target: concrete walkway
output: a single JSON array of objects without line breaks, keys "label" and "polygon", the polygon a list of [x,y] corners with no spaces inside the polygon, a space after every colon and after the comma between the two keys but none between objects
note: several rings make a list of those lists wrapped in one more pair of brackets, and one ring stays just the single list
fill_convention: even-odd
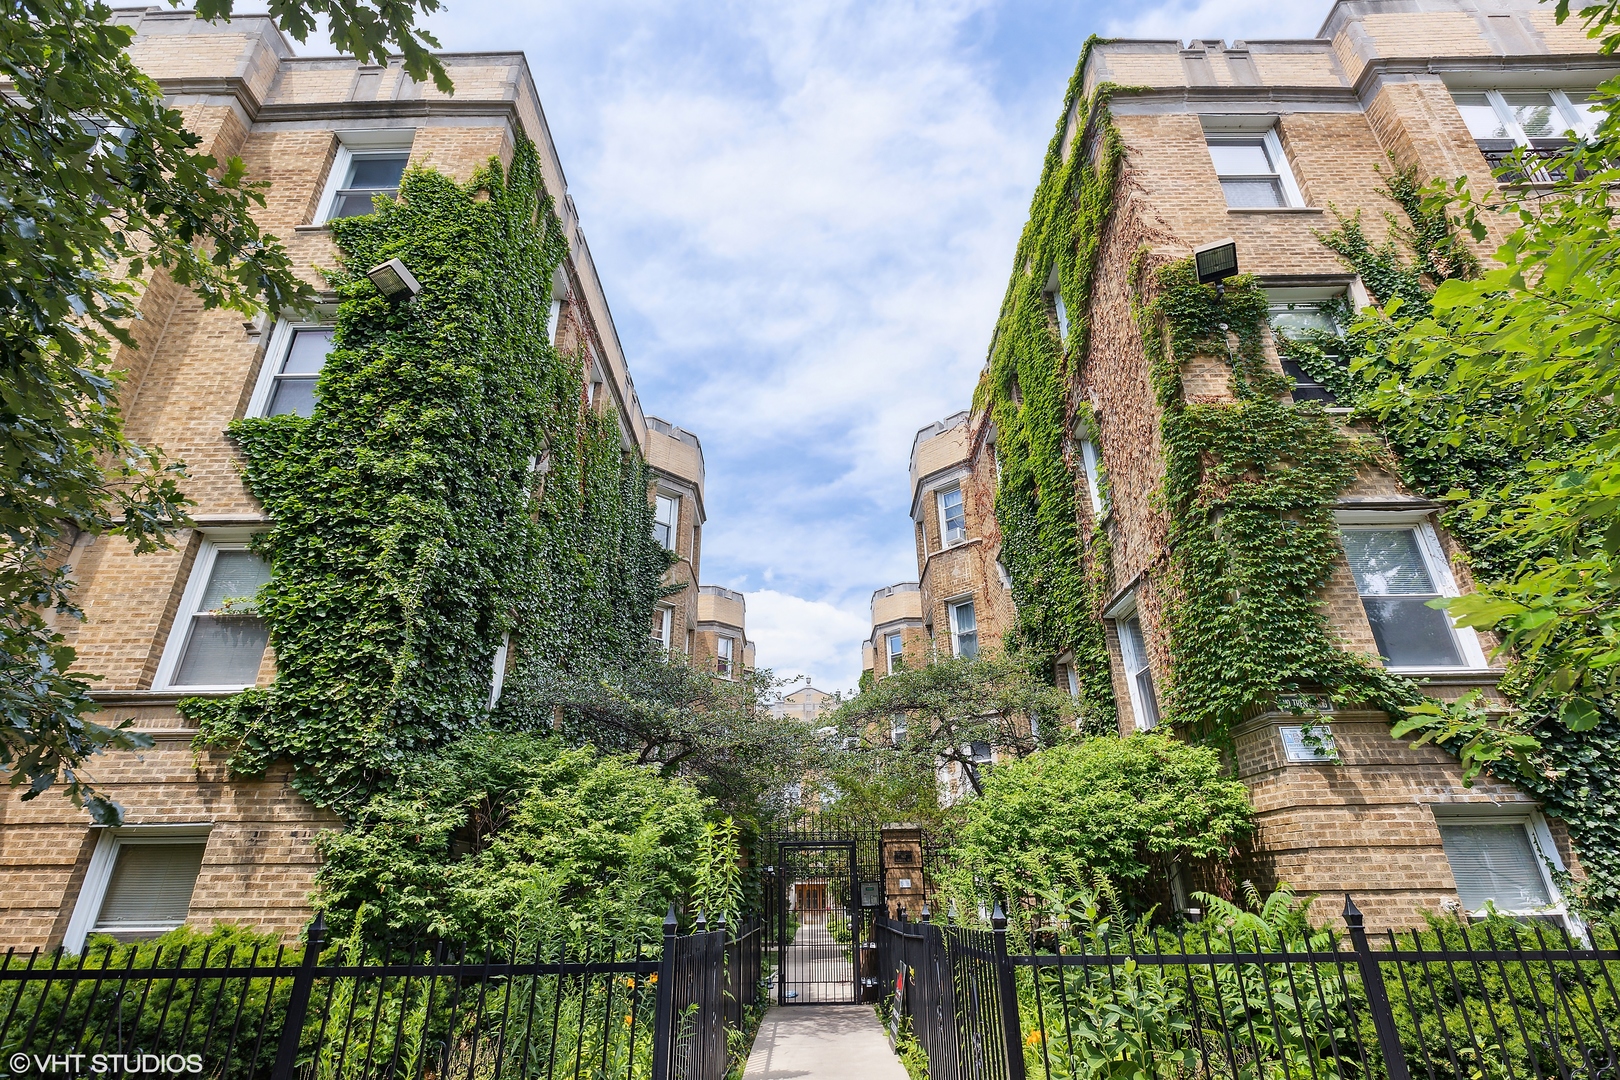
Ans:
[{"label": "concrete walkway", "polygon": [[871,1005],[774,1006],[764,1016],[744,1071],[744,1080],[907,1080],[907,1073],[891,1049]]}]

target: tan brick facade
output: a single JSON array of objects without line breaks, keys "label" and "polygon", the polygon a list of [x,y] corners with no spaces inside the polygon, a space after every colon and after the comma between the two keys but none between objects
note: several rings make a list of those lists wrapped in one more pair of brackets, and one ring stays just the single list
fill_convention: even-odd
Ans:
[{"label": "tan brick facade", "polygon": [[[1416,164],[1423,179],[1464,177],[1488,196],[1496,183],[1453,95],[1538,91],[1567,118],[1580,95],[1620,69],[1580,34],[1552,26],[1550,9],[1529,0],[1342,0],[1330,9],[1319,40],[1282,42],[1110,41],[1093,47],[1082,78],[1087,92],[1112,82],[1111,114],[1126,149],[1113,213],[1105,225],[1088,312],[1088,353],[1070,358],[1072,407],[1088,406],[1111,500],[1100,523],[1085,496],[1077,499],[1082,534],[1099,525],[1112,549],[1104,608],[1114,691],[1125,733],[1145,724],[1120,646],[1129,620],[1155,684],[1162,687],[1171,669],[1162,616],[1167,523],[1155,497],[1165,476],[1160,422],[1135,313],[1150,298],[1153,269],[1217,238],[1235,239],[1241,268],[1281,297],[1339,292],[1354,305],[1366,303],[1366,291],[1316,234],[1357,213],[1374,245],[1389,234],[1379,170]],[[1414,749],[1390,737],[1387,716],[1343,710],[1330,715],[1336,760],[1296,747],[1290,760],[1283,735],[1301,722],[1289,713],[1249,717],[1234,733],[1234,766],[1253,794],[1261,828],[1237,870],[1266,888],[1284,880],[1302,892],[1353,892],[1372,926],[1401,926],[1459,898],[1440,833],[1446,823],[1523,822],[1538,853],[1579,875],[1578,857],[1559,822],[1544,820],[1526,795],[1489,777],[1464,788],[1456,759],[1431,747]],[[1368,466],[1342,496],[1336,514],[1344,526],[1411,527],[1434,538],[1431,572],[1443,587],[1472,588],[1465,555],[1434,521],[1435,506],[1405,490],[1391,472]],[[1278,182],[1284,206],[1230,207],[1209,146],[1212,135],[1274,139],[1287,173]],[[1476,686],[1492,696],[1500,663],[1486,660],[1494,640],[1459,631],[1460,666],[1411,672],[1430,693],[1451,699]],[[1378,658],[1378,645],[1347,560],[1342,556],[1321,603],[1344,647]],[[984,573],[943,563],[922,541],[938,536],[933,503],[914,500],[923,586],[937,642],[941,623],[937,600]],[[1188,401],[1231,401],[1227,357],[1177,356]],[[954,417],[928,438],[965,462],[983,416]],[[962,483],[995,487],[975,469]]]},{"label": "tan brick facade", "polygon": [[[104,722],[131,718],[157,741],[154,749],[96,757],[84,772],[126,809],[124,837],[133,842],[182,826],[207,842],[187,921],[241,923],[291,936],[307,921],[316,857],[310,838],[341,823],[294,792],[286,764],[253,781],[226,775],[220,755],[192,753],[192,731],[174,710],[181,691],[155,688],[194,568],[210,540],[245,537],[268,523],[241,481],[239,458],[223,434],[228,423],[246,413],[278,337],[275,320],[204,311],[195,297],[159,273],[146,285],[132,332],[138,346],[116,357],[128,374],[121,401],[132,440],[156,444],[187,465],[198,529],[179,535],[175,550],[136,558],[121,540],[80,541],[68,553],[86,620],[61,623],[85,670],[99,675]],[[259,223],[285,242],[301,276],[322,289],[319,268],[334,266],[338,254],[318,214],[341,178],[331,175],[348,151],[380,146],[409,151],[409,160],[465,180],[494,155],[508,162],[520,135],[531,138],[571,249],[552,291],[559,305],[556,341],[561,351],[581,357],[581,399],[618,420],[625,445],[648,455],[660,483],[682,494],[677,563],[668,580],[691,586],[677,599],[679,641],[695,633],[702,508],[702,454],[695,437],[644,416],[522,54],[454,55],[443,59],[457,89],[453,99],[406,76],[397,63],[366,68],[348,58],[298,58],[268,18],[250,16],[207,24],[180,10],[119,11],[116,18],[137,30],[131,53],[202,139],[201,152],[242,158],[249,178],[271,184]],[[103,834],[65,800],[49,793],[28,803],[0,799],[0,946],[49,946],[62,942]],[[274,679],[274,656],[268,648],[257,673],[260,685]]]}]

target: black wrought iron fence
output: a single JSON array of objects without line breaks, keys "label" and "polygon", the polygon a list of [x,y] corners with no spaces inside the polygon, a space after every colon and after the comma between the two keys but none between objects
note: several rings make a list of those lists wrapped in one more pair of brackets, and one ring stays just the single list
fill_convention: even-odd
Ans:
[{"label": "black wrought iron fence", "polygon": [[1612,926],[1586,926],[1581,938],[1552,923],[1438,921],[1427,930],[1367,935],[1360,913],[1346,897],[1346,936],[1325,931],[1279,936],[1261,924],[1213,933],[1197,927],[1177,935],[1113,928],[1028,934],[1029,952],[1008,953],[1006,921],[998,912],[991,931],[883,920],[879,928],[880,961],[895,1001],[927,1055],[933,1080],[966,1080],[1119,1076],[1299,1080],[1620,1080],[1620,945]]},{"label": "black wrought iron fence", "polygon": [[545,945],[474,954],[447,945],[391,946],[370,955],[325,942],[318,919],[304,947],[106,945],[80,955],[8,952],[0,963],[0,1077],[153,1073],[206,1076],[212,1080],[481,1080],[576,1077],[670,1080],[722,1080],[730,1065],[727,1034],[746,1023],[746,1007],[759,1001],[762,933],[756,921],[732,931],[722,923],[679,936],[672,911],[662,940],[601,945],[587,952]]}]

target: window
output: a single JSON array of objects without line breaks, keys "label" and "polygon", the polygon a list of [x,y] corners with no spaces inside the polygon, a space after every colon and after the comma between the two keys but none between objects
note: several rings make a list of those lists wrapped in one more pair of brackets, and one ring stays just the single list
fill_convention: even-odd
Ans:
[{"label": "window", "polygon": [[941,540],[942,546],[949,546],[966,540],[965,514],[962,491],[959,487],[940,492],[938,496]]},{"label": "window", "polygon": [[1080,444],[1082,463],[1085,474],[1088,494],[1094,517],[1099,520],[1108,515],[1108,504],[1104,496],[1100,478],[1100,457],[1096,445],[1088,438],[1083,438]]},{"label": "window", "polygon": [[680,501],[678,497],[659,494],[655,498],[655,516],[654,533],[656,538],[666,549],[674,550],[678,533],[679,509]]},{"label": "window", "polygon": [[1133,611],[1118,621],[1117,626],[1130,699],[1136,715],[1136,726],[1144,731],[1153,728],[1159,723],[1159,715],[1143,630],[1138,614]]},{"label": "window", "polygon": [[1308,737],[1305,726],[1286,726],[1278,729],[1284,748],[1286,761],[1297,763],[1335,763],[1339,757],[1330,729],[1324,724],[1311,725]]},{"label": "window", "polygon": [[728,637],[720,637],[717,641],[717,672],[722,676],[730,678],[732,674],[734,651],[734,640]]},{"label": "window", "polygon": [[969,748],[972,761],[978,766],[992,764],[994,760],[993,748],[989,742],[981,741],[973,741]]},{"label": "window", "polygon": [[89,934],[108,934],[125,941],[154,937],[184,924],[207,846],[206,826],[169,827],[109,829],[103,834],[94,851],[62,944],[69,952],[81,952]]},{"label": "window", "polygon": [[1299,341],[1322,350],[1324,361],[1339,364],[1339,340],[1343,335],[1334,311],[1344,301],[1335,299],[1316,301],[1287,301],[1273,302],[1270,307],[1270,324],[1274,335],[1278,340],[1281,367],[1294,382],[1293,401],[1315,400],[1331,406],[1337,403],[1330,389],[1305,370],[1298,361],[1286,355],[1286,342]]},{"label": "window", "polygon": [[1301,206],[1303,201],[1291,173],[1274,129],[1260,132],[1207,133],[1207,145],[1229,207],[1235,209],[1262,209]]},{"label": "window", "polygon": [[673,609],[665,606],[658,606],[652,616],[651,639],[666,650],[670,648],[671,638]]},{"label": "window", "polygon": [[[1567,133],[1572,132],[1579,137],[1593,134],[1603,115],[1590,93],[1557,90],[1535,91],[1492,91],[1456,92],[1452,95],[1463,120],[1491,168],[1496,169],[1521,147],[1529,158],[1546,160],[1558,157],[1568,145]],[[1522,174],[1502,176],[1504,180],[1547,182],[1555,180],[1558,169],[1534,166]]]},{"label": "window", "polygon": [[977,655],[978,642],[975,610],[972,600],[949,605],[952,636],[953,654],[958,657],[972,658]]},{"label": "window", "polygon": [[325,212],[318,220],[323,221],[369,214],[374,211],[374,198],[379,195],[395,197],[410,154],[409,148],[360,149],[343,146],[333,166],[334,177],[338,178],[337,186],[330,191]]},{"label": "window", "polygon": [[155,682],[158,687],[239,689],[255,685],[269,636],[254,600],[259,588],[270,579],[269,566],[243,542],[205,541],[199,551]]},{"label": "window", "polygon": [[493,656],[491,686],[488,707],[493,710],[498,703],[504,683],[510,647],[510,632],[505,632]]},{"label": "window", "polygon": [[1343,545],[1380,655],[1391,668],[1451,668],[1467,666],[1457,635],[1446,612],[1428,606],[1429,602],[1449,593],[1441,589],[1443,561],[1438,558],[1438,552],[1425,550],[1436,543],[1426,526],[1379,527],[1350,525],[1342,528]]},{"label": "window", "polygon": [[335,329],[330,326],[278,324],[273,334],[267,356],[265,374],[261,379],[247,413],[254,416],[296,415],[308,417],[313,414],[316,401],[315,388],[318,376],[333,348]]},{"label": "window", "polygon": [[886,634],[887,671],[891,674],[903,667],[903,636],[899,633]]},{"label": "window", "polygon": [[1540,839],[1533,834],[1532,823],[1526,819],[1500,820],[1462,818],[1438,823],[1444,850],[1454,878],[1462,907],[1472,915],[1484,910],[1488,901],[1503,913],[1529,914],[1561,908],[1560,899],[1550,881]]},{"label": "window", "polygon": [[891,744],[898,746],[904,743],[908,728],[907,723],[907,713],[894,713],[891,717],[890,728]]},{"label": "window", "polygon": [[1058,266],[1054,263],[1045,288],[1045,292],[1054,314],[1058,327],[1060,347],[1066,342],[1069,334],[1069,322],[1061,288],[1061,280]]},{"label": "window", "polygon": [[1066,661],[1055,664],[1054,683],[1055,687],[1067,693],[1071,696],[1078,697],[1079,691],[1076,673],[1071,662]]}]

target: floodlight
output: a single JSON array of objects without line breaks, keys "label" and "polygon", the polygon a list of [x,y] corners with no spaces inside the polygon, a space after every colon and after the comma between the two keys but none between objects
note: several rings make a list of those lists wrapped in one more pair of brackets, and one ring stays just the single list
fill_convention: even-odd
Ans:
[{"label": "floodlight", "polygon": [[373,283],[381,294],[393,304],[401,303],[412,298],[420,292],[421,286],[400,259],[394,258],[367,270],[366,275]]},{"label": "floodlight", "polygon": [[1215,283],[1218,297],[1224,295],[1223,279],[1239,273],[1235,240],[1228,238],[1203,245],[1193,250],[1198,284]]}]

